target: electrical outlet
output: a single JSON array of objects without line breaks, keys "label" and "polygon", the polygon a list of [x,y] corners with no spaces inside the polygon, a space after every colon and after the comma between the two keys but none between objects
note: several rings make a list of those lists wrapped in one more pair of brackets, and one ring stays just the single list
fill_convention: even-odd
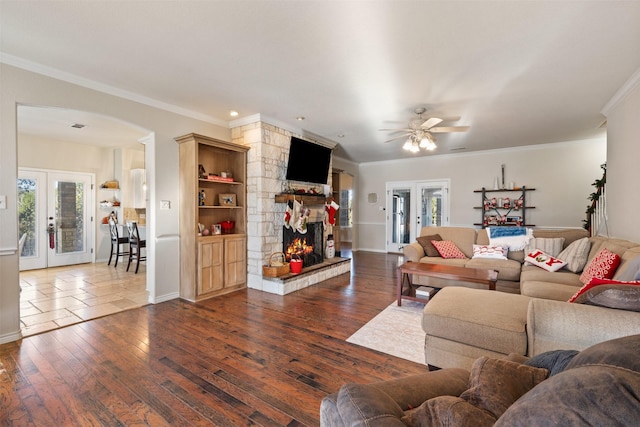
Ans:
[{"label": "electrical outlet", "polygon": [[0,195],[0,209],[7,209],[7,196],[5,195]]},{"label": "electrical outlet", "polygon": [[161,200],[160,207],[160,209],[166,210],[171,209],[171,202],[168,200]]}]

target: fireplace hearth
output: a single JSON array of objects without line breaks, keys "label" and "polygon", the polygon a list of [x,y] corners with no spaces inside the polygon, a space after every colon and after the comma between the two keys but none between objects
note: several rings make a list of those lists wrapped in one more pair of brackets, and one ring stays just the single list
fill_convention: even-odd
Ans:
[{"label": "fireplace hearth", "polygon": [[307,225],[307,233],[300,233],[293,227],[289,228],[283,227],[283,252],[288,262],[290,261],[292,256],[296,259],[296,256],[303,260],[303,267],[307,267],[324,262],[324,244],[323,239],[324,235],[323,222],[309,222]]}]

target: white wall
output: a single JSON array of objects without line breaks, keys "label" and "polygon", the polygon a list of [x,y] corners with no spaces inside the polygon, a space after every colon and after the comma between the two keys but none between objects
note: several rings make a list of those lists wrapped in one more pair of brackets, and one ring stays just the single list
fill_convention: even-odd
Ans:
[{"label": "white wall", "polygon": [[[8,208],[0,211],[0,343],[20,338],[19,313],[19,278],[18,274],[16,189],[17,169],[17,105],[24,104],[67,108],[110,116],[152,131],[154,142],[146,147],[147,181],[149,185],[149,210],[147,218],[149,254],[151,258],[147,263],[147,276],[152,284],[151,297],[154,302],[177,296],[179,291],[179,226],[178,151],[174,138],[187,133],[194,132],[229,141],[230,130],[222,126],[191,118],[45,76],[0,63],[0,195],[7,195]],[[171,210],[159,210],[160,200],[169,200],[172,206]]]},{"label": "white wall", "polygon": [[607,117],[608,146],[607,157],[607,177],[606,190],[609,233],[611,237],[623,238],[640,243],[640,225],[638,220],[640,209],[640,193],[637,188],[640,180],[640,69],[631,78],[608,106]]},{"label": "white wall", "polygon": [[[481,204],[480,194],[472,191],[485,187],[492,190],[496,176],[501,176],[501,165],[505,164],[505,183],[514,181],[516,185],[536,189],[527,193],[527,204],[536,208],[527,211],[527,222],[540,228],[569,227],[582,227],[589,196],[595,189],[591,184],[603,175],[600,165],[606,161],[606,142],[604,137],[597,140],[586,140],[524,147],[512,149],[460,154],[420,157],[414,159],[360,164],[357,179],[359,213],[357,219],[358,250],[385,251],[385,211],[378,209],[385,206],[386,182],[443,179],[451,179],[450,197],[451,207],[450,226],[470,226],[481,221],[481,211],[473,208]],[[367,193],[378,193],[378,203],[374,205],[367,203]]]}]

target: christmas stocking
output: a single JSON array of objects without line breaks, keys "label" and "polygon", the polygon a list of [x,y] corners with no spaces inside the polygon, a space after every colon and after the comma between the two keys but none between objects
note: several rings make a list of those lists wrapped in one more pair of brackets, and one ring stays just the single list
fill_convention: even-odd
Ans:
[{"label": "christmas stocking", "polygon": [[310,209],[302,205],[300,205],[300,215],[296,224],[296,231],[301,234],[306,234],[307,230],[307,223],[310,213]]},{"label": "christmas stocking", "polygon": [[329,204],[325,204],[325,223],[329,223],[331,225],[335,225],[335,216],[336,212],[339,208],[339,205],[334,201],[333,201]]},{"label": "christmas stocking", "polygon": [[284,225],[287,229],[291,228],[291,221],[293,214],[293,210],[290,202],[287,202],[286,208],[284,216]]},{"label": "christmas stocking", "polygon": [[294,199],[292,203],[291,215],[290,218],[289,225],[290,227],[295,229],[297,228],[297,224],[300,216],[300,211],[301,205],[298,201]]}]

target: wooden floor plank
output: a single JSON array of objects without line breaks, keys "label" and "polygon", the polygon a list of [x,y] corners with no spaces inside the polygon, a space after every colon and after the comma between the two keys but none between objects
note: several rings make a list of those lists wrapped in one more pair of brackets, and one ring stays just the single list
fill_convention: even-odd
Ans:
[{"label": "wooden floor plank", "polygon": [[195,304],[178,299],[138,308],[26,338],[18,342],[0,346],[0,425],[122,425],[181,426],[204,425],[314,426],[319,424],[319,408],[321,399],[347,382],[366,383],[426,372],[425,366],[345,342],[347,338],[394,301],[398,255],[358,252],[353,255],[351,272],[285,296],[245,289]]}]

